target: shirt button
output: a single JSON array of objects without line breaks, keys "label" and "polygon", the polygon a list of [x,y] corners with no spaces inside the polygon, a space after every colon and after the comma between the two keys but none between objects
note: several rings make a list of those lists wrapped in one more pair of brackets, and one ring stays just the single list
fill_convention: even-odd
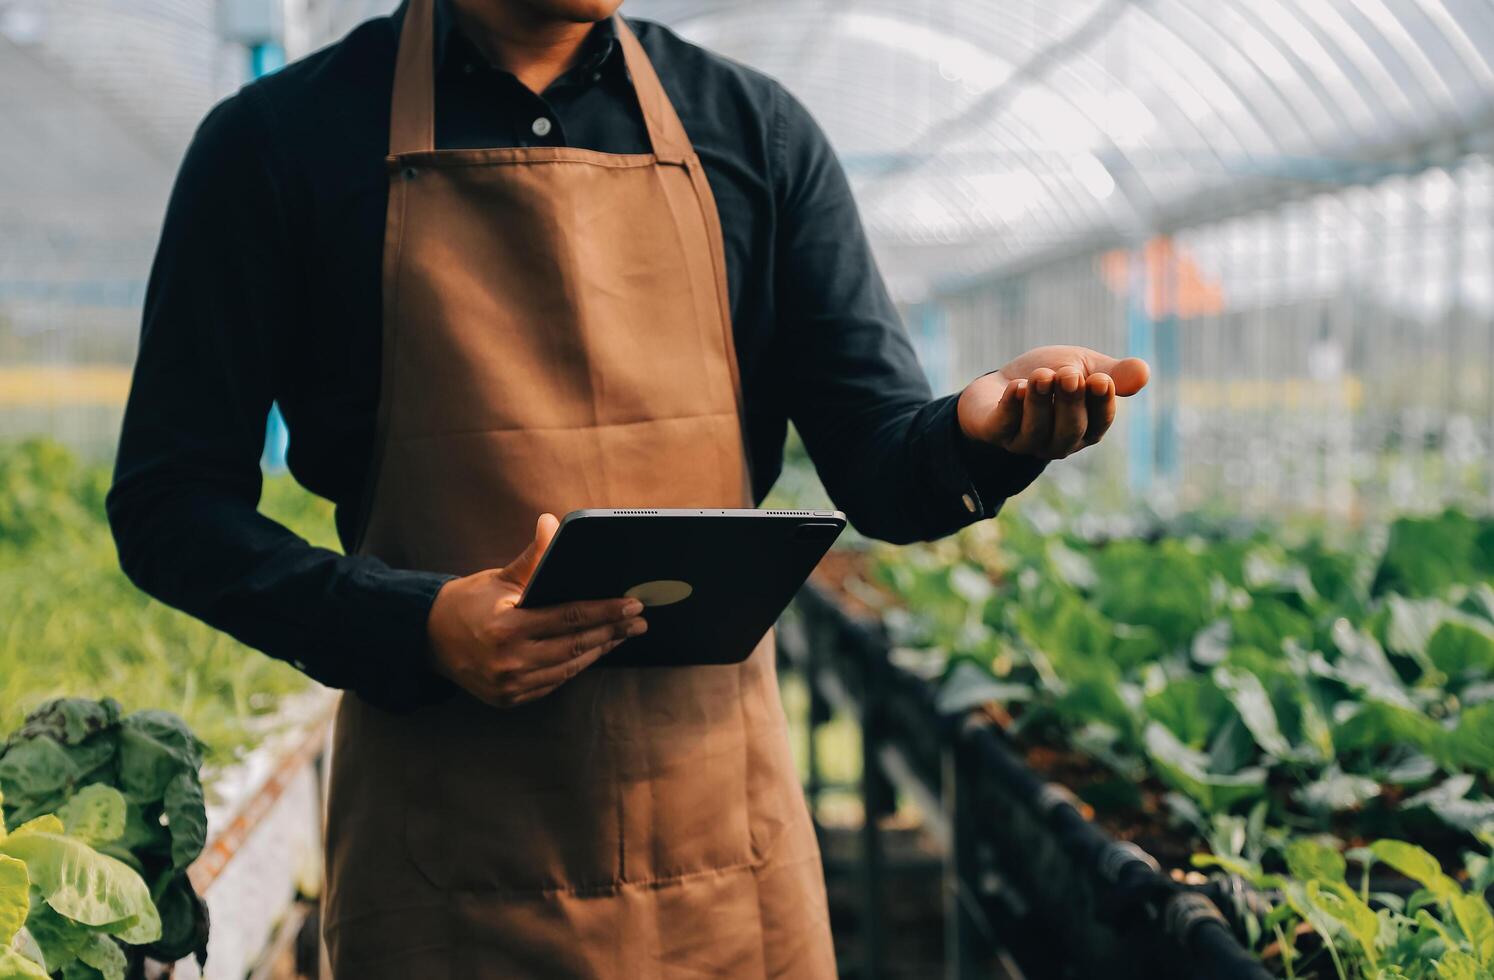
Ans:
[{"label": "shirt button", "polygon": [[303,672],[306,670],[306,666],[302,660],[292,660],[291,665],[296,669]]},{"label": "shirt button", "polygon": [[463,67],[464,74],[472,75],[476,70],[476,65],[468,61]]},{"label": "shirt button", "polygon": [[539,117],[534,120],[531,127],[532,132],[537,136],[544,137],[548,135],[552,129],[552,122],[546,117]]},{"label": "shirt button", "polygon": [[961,500],[968,512],[975,513],[977,509],[976,502],[970,494],[967,493],[962,495]]}]

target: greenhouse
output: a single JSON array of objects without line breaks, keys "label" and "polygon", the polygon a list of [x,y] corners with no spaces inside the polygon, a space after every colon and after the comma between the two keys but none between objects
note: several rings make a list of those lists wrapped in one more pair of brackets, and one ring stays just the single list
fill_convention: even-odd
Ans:
[{"label": "greenhouse", "polygon": [[[1488,0],[625,0],[612,27],[610,0],[407,0],[391,28],[392,0],[0,0],[0,499],[0,977],[352,977],[665,975],[1316,980],[1494,980],[1494,1]],[[439,600],[493,569],[501,591],[469,602],[522,614],[614,597],[592,566],[625,567],[648,632],[609,622],[559,660],[469,682],[453,652],[472,630]],[[724,828],[793,825],[803,797],[804,833],[778,850],[817,847],[825,891],[763,891],[746,914],[725,881],[748,862],[763,883],[785,866],[672,850],[631,821],[728,849]],[[197,126],[214,106],[252,82],[263,95],[265,194]],[[585,29],[547,75],[493,25],[518,9]],[[592,519],[606,563],[579,552],[583,515],[554,528],[483,513],[530,507],[528,480]],[[421,666],[371,694],[345,650],[383,659],[398,641]],[[284,325],[276,269],[334,284]],[[496,898],[533,893],[594,896],[593,906],[520,917]],[[637,881],[661,899],[625,928],[596,910]],[[699,680],[740,661],[730,733],[712,727],[719,686]],[[788,811],[756,810],[768,784],[784,717]],[[398,814],[399,860],[377,859],[378,799]],[[596,744],[612,753],[576,797],[556,772],[591,763]],[[669,734],[643,736],[613,700],[619,689]],[[753,508],[759,532],[683,520]],[[362,895],[380,876],[413,898],[394,911]],[[1090,418],[1059,450],[1062,416],[1065,391]],[[383,316],[382,352],[343,330]],[[473,957],[464,975],[426,959],[425,947]],[[811,167],[816,124],[833,151],[830,177]],[[255,237],[267,211],[307,240]],[[735,599],[692,620],[720,575]],[[686,897],[697,870],[723,882],[709,900]],[[568,173],[589,166],[608,174],[605,198]],[[600,802],[620,815],[611,831],[578,816]],[[744,804],[704,817],[740,776]],[[754,731],[757,682],[780,695]],[[617,462],[656,451],[665,476]],[[510,174],[516,163],[556,177],[556,188]],[[257,519],[223,516],[259,490]],[[475,918],[433,926],[443,902]],[[665,675],[689,711],[649,687]],[[842,172],[855,207],[834,208]],[[515,745],[535,760],[503,769]]]}]

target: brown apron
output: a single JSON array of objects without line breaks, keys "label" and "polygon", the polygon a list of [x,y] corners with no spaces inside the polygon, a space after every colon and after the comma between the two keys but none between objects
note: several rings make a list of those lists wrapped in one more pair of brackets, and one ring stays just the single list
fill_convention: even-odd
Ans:
[{"label": "brown apron", "polygon": [[[537,514],[589,507],[750,507],[720,226],[701,164],[643,49],[619,17],[617,29],[652,145],[652,154],[616,155],[565,147],[436,151],[433,138],[432,0],[409,0],[394,84],[384,269],[384,365],[372,496],[358,549],[400,567],[467,573],[500,565],[527,545]],[[548,697],[511,711],[493,709],[466,695],[407,715],[386,714],[350,694],[343,699],[336,726],[328,823],[327,939],[338,980],[373,978],[656,977],[832,977],[834,966],[818,849],[788,748],[770,635],[740,666],[588,670]]]}]

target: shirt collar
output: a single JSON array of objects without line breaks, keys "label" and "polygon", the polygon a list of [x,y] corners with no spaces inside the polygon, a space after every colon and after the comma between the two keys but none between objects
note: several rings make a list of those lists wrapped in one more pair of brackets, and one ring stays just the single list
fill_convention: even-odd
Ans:
[{"label": "shirt collar", "polygon": [[[438,73],[449,68],[446,64],[448,57],[456,59],[466,55],[482,59],[475,47],[460,30],[450,0],[435,0],[434,17],[434,66]],[[578,62],[561,78],[585,77],[585,73],[597,73],[604,65],[620,60],[620,45],[617,40],[615,21],[610,17],[596,23],[585,41]]]}]

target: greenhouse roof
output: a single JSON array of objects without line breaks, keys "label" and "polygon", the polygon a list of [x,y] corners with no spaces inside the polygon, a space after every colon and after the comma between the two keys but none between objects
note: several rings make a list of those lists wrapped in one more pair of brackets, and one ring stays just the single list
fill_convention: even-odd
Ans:
[{"label": "greenhouse roof", "polygon": [[1129,240],[1161,228],[1336,183],[1370,180],[1416,161],[1450,159],[1477,146],[1494,124],[1494,5],[1484,0],[947,0],[936,3],[899,0],[728,2],[724,0],[629,0],[624,11],[669,24],[687,37],[778,77],[814,111],[843,157],[893,283],[906,297],[932,278],[1045,256],[1080,243]]},{"label": "greenhouse roof", "polygon": [[9,177],[0,188],[0,209],[55,214],[75,214],[85,211],[96,220],[119,212],[136,218],[142,215],[134,193],[143,187],[162,191],[170,178],[172,163],[163,159],[103,105],[68,82],[27,51],[0,37],[0,133],[0,166]]},{"label": "greenhouse roof", "polygon": [[101,295],[118,305],[137,304],[175,169],[191,133],[216,97],[236,84],[237,76],[218,68],[243,61],[241,52],[229,63],[214,32],[211,0],[68,0],[64,2],[0,1],[0,161],[8,177],[0,191],[0,302],[95,301]]},{"label": "greenhouse roof", "polygon": [[0,145],[0,165],[8,177],[0,188],[0,303],[16,316],[13,304],[55,299],[63,289],[76,301],[97,304],[103,295],[109,303],[133,301],[149,261],[149,249],[157,230],[174,166],[97,99],[80,90],[35,56],[0,36]]},{"label": "greenhouse roof", "polygon": [[[657,22],[780,79],[811,108],[842,156],[894,292],[915,299],[936,281],[1136,240],[1152,233],[1330,187],[1451,161],[1483,146],[1494,129],[1494,3],[1484,0],[637,0],[626,0],[625,13]],[[119,124],[96,120],[106,142],[139,132],[125,158],[157,155],[168,173],[194,121],[240,77],[235,54],[214,39],[211,0],[70,0],[63,8],[27,0],[0,1],[0,11],[32,10],[33,15],[0,23],[0,32],[31,43],[4,53],[12,73],[46,70],[67,85],[9,84],[11,133],[52,123],[49,139],[88,138],[91,128],[74,122],[101,114],[79,104],[54,113],[33,99],[72,99],[64,87],[90,92]],[[326,0],[310,6],[293,45],[302,51],[334,39],[359,20],[386,12],[395,0]],[[32,174],[40,186],[106,187],[81,172],[109,153],[64,153],[68,165]],[[135,196],[160,208],[160,191]],[[40,162],[28,153],[22,171]]]}]

